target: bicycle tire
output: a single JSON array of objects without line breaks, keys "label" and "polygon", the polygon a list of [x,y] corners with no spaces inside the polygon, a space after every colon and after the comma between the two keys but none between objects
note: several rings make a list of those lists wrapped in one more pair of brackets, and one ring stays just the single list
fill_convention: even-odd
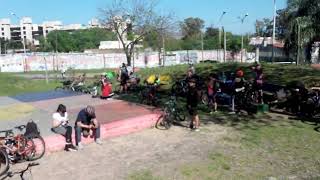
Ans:
[{"label": "bicycle tire", "polygon": [[[26,138],[33,141],[33,144],[30,155],[27,156],[27,160],[30,161],[34,161],[39,159],[43,157],[45,153],[46,149],[46,147],[44,139],[39,135],[36,135],[32,136]],[[39,147],[40,146],[42,147]]]},{"label": "bicycle tire", "polygon": [[178,111],[175,116],[175,119],[179,121],[185,121],[186,119],[186,115],[182,113],[178,113],[180,112]]},{"label": "bicycle tire", "polygon": [[163,115],[157,120],[155,128],[156,127],[158,129],[162,130],[166,130],[170,129],[172,124],[171,123],[168,115],[166,114]]},{"label": "bicycle tire", "polygon": [[5,149],[4,148],[0,148],[0,176],[1,176],[7,173],[9,169],[9,160],[8,155]]}]

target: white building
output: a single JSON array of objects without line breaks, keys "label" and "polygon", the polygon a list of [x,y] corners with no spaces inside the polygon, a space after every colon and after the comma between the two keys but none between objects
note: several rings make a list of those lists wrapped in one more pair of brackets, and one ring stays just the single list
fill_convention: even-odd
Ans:
[{"label": "white building", "polygon": [[61,21],[46,21],[41,24],[42,25],[33,24],[32,21],[31,17],[22,17],[18,25],[12,25],[9,18],[0,19],[0,38],[3,38],[7,40],[10,40],[18,42],[23,42],[23,41],[27,44],[31,44],[37,46],[39,45],[39,39],[41,36],[46,37],[49,32],[55,30],[73,31],[75,30],[86,29],[96,27],[102,27],[102,26],[97,19],[92,19],[87,26],[80,24],[73,24],[65,25],[65,27]]}]

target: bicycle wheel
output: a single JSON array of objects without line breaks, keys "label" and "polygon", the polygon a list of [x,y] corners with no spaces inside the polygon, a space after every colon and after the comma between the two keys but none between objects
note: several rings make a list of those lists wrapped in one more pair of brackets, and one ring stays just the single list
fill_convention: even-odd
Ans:
[{"label": "bicycle wheel", "polygon": [[155,127],[158,129],[162,130],[166,130],[170,129],[171,125],[171,122],[169,118],[168,114],[165,113],[165,114],[160,117],[156,123]]},{"label": "bicycle wheel", "polygon": [[27,143],[28,145],[28,149],[27,160],[30,161],[34,161],[43,157],[45,153],[46,148],[44,139],[39,135],[34,135],[36,136],[28,137],[27,138],[27,139],[32,141],[32,145],[31,143]]},{"label": "bicycle wheel", "polygon": [[185,121],[186,119],[186,115],[184,113],[180,113],[184,111],[182,110],[177,110],[176,114],[175,115],[175,119],[179,121]]},{"label": "bicycle wheel", "polygon": [[9,169],[9,162],[8,155],[5,149],[4,148],[0,148],[0,176],[4,175]]}]

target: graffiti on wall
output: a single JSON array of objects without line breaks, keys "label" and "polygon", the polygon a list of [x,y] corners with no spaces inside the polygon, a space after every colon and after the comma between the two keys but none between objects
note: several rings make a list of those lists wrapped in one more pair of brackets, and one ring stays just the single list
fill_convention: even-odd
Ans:
[{"label": "graffiti on wall", "polygon": [[[122,63],[126,63],[127,62],[125,54],[120,54],[115,53],[107,54],[84,54],[86,53],[70,54],[63,53],[57,54],[45,54],[29,54],[25,57],[24,55],[20,54],[8,55],[4,55],[0,56],[0,72],[14,72],[35,71],[54,70],[58,70],[71,68],[76,69],[93,69],[112,68],[116,68],[120,67]],[[160,65],[170,66],[170,65],[194,63],[198,63],[202,60],[217,60],[219,56],[224,55],[219,51],[213,50],[211,51],[176,51],[168,53],[165,57],[159,56],[159,52],[142,53],[136,54],[134,59],[132,61],[133,66],[138,67],[156,67]],[[231,53],[227,52],[228,59],[232,57],[240,60],[240,55],[235,54],[231,55]],[[254,57],[254,54],[245,54],[245,59]],[[222,62],[222,59],[219,60]]]}]

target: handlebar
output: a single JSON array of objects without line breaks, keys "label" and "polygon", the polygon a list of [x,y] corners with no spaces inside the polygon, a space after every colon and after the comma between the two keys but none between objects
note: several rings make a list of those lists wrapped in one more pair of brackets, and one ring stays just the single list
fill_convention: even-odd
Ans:
[{"label": "handlebar", "polygon": [[26,125],[22,125],[18,126],[14,127],[14,128],[19,130],[20,131],[21,131],[26,128]]}]

